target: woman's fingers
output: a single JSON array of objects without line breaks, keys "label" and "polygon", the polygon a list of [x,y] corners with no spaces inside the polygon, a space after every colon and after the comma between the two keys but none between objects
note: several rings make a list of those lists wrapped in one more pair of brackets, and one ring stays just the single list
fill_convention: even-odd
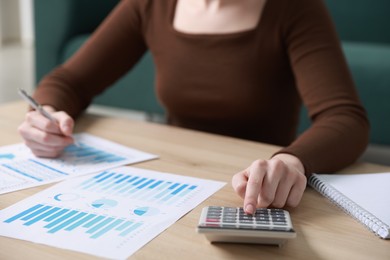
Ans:
[{"label": "woman's fingers", "polygon": [[234,175],[232,179],[232,186],[236,193],[242,198],[246,197],[245,196],[246,189],[247,185],[247,180],[248,180],[246,176],[245,171],[247,171],[247,169],[245,170],[240,172]]},{"label": "woman's fingers", "polygon": [[268,160],[256,160],[245,170],[234,175],[232,179],[232,185],[236,193],[244,199],[244,209],[247,214],[254,214],[256,207],[271,207],[281,208],[285,206],[289,206],[294,207],[298,205],[303,195],[306,185],[306,177],[293,162],[295,160],[287,160],[285,161],[277,158],[273,158]]},{"label": "woman's fingers", "polygon": [[63,112],[59,112],[51,113],[56,120],[50,120],[36,111],[31,111],[26,114],[26,120],[18,127],[18,131],[24,140],[26,144],[36,156],[43,157],[58,157],[64,148],[74,142],[72,136],[74,121],[70,116]]},{"label": "woman's fingers", "polygon": [[66,113],[62,111],[52,114],[57,119],[59,128],[62,134],[66,136],[71,136],[73,132],[74,124],[74,120]]},{"label": "woman's fingers", "polygon": [[263,186],[263,179],[266,174],[267,166],[267,162],[263,160],[257,160],[252,163],[248,170],[244,172],[248,180],[244,200],[244,209],[247,214],[252,214],[254,213],[258,203],[259,195]]}]

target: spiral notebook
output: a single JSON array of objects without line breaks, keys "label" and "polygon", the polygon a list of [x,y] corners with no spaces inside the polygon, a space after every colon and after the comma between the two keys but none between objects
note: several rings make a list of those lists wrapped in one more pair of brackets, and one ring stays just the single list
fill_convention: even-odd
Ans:
[{"label": "spiral notebook", "polygon": [[326,174],[313,174],[308,181],[309,185],[333,202],[351,216],[356,219],[381,238],[386,239],[390,239],[390,173],[372,173],[368,174],[350,174],[344,175],[334,174],[330,175]]}]

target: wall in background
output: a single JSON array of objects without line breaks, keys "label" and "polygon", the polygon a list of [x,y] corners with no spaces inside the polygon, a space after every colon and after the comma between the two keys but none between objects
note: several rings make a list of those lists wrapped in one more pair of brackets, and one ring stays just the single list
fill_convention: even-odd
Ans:
[{"label": "wall in background", "polygon": [[19,7],[19,1],[11,0],[0,0],[0,27],[1,43],[4,44],[11,41],[18,41],[20,38],[20,30]]},{"label": "wall in background", "polygon": [[32,0],[0,0],[0,46],[5,45],[11,43],[19,43],[23,45],[30,46],[33,44],[33,7]]},{"label": "wall in background", "polygon": [[21,99],[17,93],[17,88],[23,88],[31,92],[34,86],[34,59],[33,46],[34,42],[33,23],[33,0],[0,0],[0,104]]},{"label": "wall in background", "polygon": [[20,4],[19,9],[21,16],[20,20],[21,32],[21,41],[23,45],[25,45],[29,46],[33,45],[34,38],[33,13],[33,0],[19,0]]}]

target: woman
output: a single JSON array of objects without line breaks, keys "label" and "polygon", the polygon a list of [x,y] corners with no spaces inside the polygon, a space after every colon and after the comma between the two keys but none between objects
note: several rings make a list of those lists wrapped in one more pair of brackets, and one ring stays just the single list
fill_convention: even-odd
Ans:
[{"label": "woman", "polygon": [[[356,93],[331,20],[321,0],[166,0],[162,1],[144,0],[122,0],[83,47],[68,61],[45,77],[34,95],[37,100],[46,106],[59,121],[58,127],[34,111],[28,112],[26,119],[18,129],[25,142],[37,156],[52,157],[58,156],[65,146],[73,142],[71,136],[74,120],[90,103],[93,98],[133,67],[147,49],[151,51],[156,67],[156,89],[159,99],[166,109],[168,124],[279,145],[284,147],[269,159],[258,159],[242,171],[234,175],[232,182],[233,188],[244,200],[244,210],[251,215],[257,207],[271,207],[298,206],[306,185],[306,177],[314,172],[334,172],[350,164],[362,153],[368,142],[368,119]],[[299,112],[302,101],[306,106],[313,123],[311,127],[300,136],[295,138]]]}]

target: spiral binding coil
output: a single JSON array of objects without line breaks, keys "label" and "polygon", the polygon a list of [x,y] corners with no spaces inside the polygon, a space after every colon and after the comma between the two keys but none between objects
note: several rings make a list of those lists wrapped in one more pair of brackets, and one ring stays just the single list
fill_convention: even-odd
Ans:
[{"label": "spiral binding coil", "polygon": [[343,194],[335,189],[330,185],[328,185],[316,176],[314,174],[309,177],[308,182],[309,185],[331,201],[345,212],[357,220],[378,236],[385,238],[389,236],[389,231],[390,227],[388,226],[376,217],[358,205]]}]

